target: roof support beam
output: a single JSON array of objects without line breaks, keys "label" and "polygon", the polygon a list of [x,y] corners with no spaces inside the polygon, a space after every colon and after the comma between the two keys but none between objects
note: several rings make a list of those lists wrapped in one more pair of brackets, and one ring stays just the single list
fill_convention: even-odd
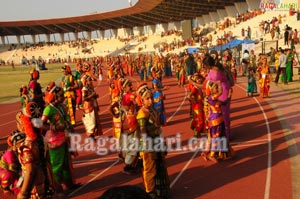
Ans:
[{"label": "roof support beam", "polygon": [[3,33],[7,32],[9,35],[19,35],[14,33],[16,32],[12,31],[12,29],[4,27],[1,27],[2,30],[0,30],[0,34],[1,36],[5,36],[7,35]]},{"label": "roof support beam", "polygon": [[50,26],[42,25],[40,26],[44,28],[49,32],[44,33],[47,34],[51,34],[55,32]]},{"label": "roof support beam", "polygon": [[54,24],[54,26],[60,30],[59,33],[62,33],[69,32],[69,30],[63,27],[62,24]]},{"label": "roof support beam", "polygon": [[72,32],[92,31],[99,30],[105,30],[123,28],[132,28],[136,26],[143,26],[167,23],[191,19],[217,12],[217,10],[225,10],[226,6],[242,7],[244,9],[237,10],[242,14],[248,6],[246,2],[250,2],[252,0],[170,0],[139,0],[139,2],[134,6],[120,10],[103,13],[88,15],[77,17],[62,18],[41,20],[37,20],[13,22],[0,22],[0,35],[5,36],[13,35],[44,34],[48,34]]}]

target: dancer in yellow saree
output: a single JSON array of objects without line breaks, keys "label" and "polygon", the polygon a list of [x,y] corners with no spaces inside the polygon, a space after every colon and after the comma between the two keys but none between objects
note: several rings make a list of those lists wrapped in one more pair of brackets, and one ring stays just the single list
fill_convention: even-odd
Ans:
[{"label": "dancer in yellow saree", "polygon": [[[149,144],[149,148],[144,148],[145,144],[148,145],[144,140],[142,142],[140,156],[143,161],[143,167],[142,174],[145,188],[147,193],[153,198],[157,198],[168,199],[170,190],[169,183],[169,179],[165,162],[166,151],[162,150],[154,150],[154,142]],[[139,110],[137,115],[137,119],[139,124],[142,136],[152,141],[158,138],[162,137],[161,127],[160,122],[159,114],[153,107],[153,102],[152,93],[150,89],[144,84],[138,89],[138,93],[142,102],[142,106]]]}]

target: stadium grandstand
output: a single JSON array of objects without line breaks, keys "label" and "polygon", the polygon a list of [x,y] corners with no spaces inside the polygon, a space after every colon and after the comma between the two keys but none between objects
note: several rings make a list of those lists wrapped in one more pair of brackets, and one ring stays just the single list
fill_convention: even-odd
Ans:
[{"label": "stadium grandstand", "polygon": [[[208,48],[217,45],[221,45],[230,41],[235,38],[245,39],[245,34],[241,34],[241,30],[247,30],[250,21],[252,35],[251,40],[271,40],[270,36],[266,35],[260,28],[260,23],[266,19],[271,21],[273,17],[283,17],[280,29],[283,30],[288,21],[297,21],[298,13],[296,8],[298,4],[291,0],[278,1],[250,0],[209,0],[205,1],[193,0],[158,0],[152,1],[140,0],[133,6],[115,11],[72,17],[22,21],[0,21],[0,28],[1,43],[0,52],[0,58],[3,63],[14,61],[16,64],[24,62],[24,58],[40,57],[46,61],[57,59],[71,59],[81,57],[87,57],[113,55],[129,53],[162,53],[179,52],[191,46],[200,48]],[[278,36],[278,38],[261,45],[264,49],[268,49],[270,45],[282,45],[283,37]],[[292,8],[293,14],[289,15],[286,11]],[[15,38],[13,43],[11,38]]]}]

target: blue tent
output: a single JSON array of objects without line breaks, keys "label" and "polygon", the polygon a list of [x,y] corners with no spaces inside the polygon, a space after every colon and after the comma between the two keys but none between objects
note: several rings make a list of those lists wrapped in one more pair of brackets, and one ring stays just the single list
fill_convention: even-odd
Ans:
[{"label": "blue tent", "polygon": [[197,52],[195,53],[199,52],[199,48],[195,47],[189,47],[188,49],[187,47],[187,52],[191,54]]},{"label": "blue tent", "polygon": [[254,40],[241,40],[235,39],[231,41],[230,42],[219,46],[215,46],[211,48],[209,48],[209,50],[222,51],[226,49],[227,48],[233,48],[240,45],[245,44],[258,43],[258,41]]}]

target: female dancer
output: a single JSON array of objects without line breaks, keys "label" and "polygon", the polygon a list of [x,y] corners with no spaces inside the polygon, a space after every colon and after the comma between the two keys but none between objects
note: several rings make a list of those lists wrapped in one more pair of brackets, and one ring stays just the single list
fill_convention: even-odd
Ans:
[{"label": "female dancer", "polygon": [[21,107],[22,109],[26,107],[26,106],[30,100],[30,97],[27,86],[23,85],[22,85],[20,89],[20,95]]},{"label": "female dancer", "polygon": [[204,80],[204,77],[203,77],[197,73],[193,74],[190,79],[191,80],[190,89],[189,95],[188,95],[191,105],[191,118],[192,116],[191,125],[191,129],[192,129],[194,133],[194,137],[200,137],[204,129],[204,97],[202,92],[202,88],[199,88],[201,87]]},{"label": "female dancer", "polygon": [[123,169],[123,173],[128,174],[136,174],[138,164],[138,143],[140,136],[137,119],[136,118],[136,113],[137,115],[135,100],[135,95],[132,90],[132,84],[130,80],[122,77],[121,83],[122,93],[118,102],[114,102],[111,106],[110,110],[113,116],[114,120],[114,126],[119,127],[120,131],[120,135],[117,137],[120,145],[119,157],[124,161],[125,165]]},{"label": "female dancer", "polygon": [[82,79],[83,85],[84,85],[82,89],[83,103],[83,109],[82,107],[83,113],[82,120],[86,130],[86,135],[89,137],[94,138],[95,136],[102,135],[102,128],[100,123],[99,114],[99,107],[97,101],[98,95],[95,91],[93,86],[92,77],[85,75]]},{"label": "female dancer", "polygon": [[62,185],[64,189],[71,189],[76,187],[76,186],[73,174],[73,169],[70,156],[71,155],[68,148],[68,141],[66,133],[72,131],[72,126],[66,118],[67,114],[66,113],[67,109],[64,103],[64,94],[63,89],[59,87],[54,84],[53,88],[49,91],[45,97],[45,100],[48,105],[44,109],[42,117],[43,126],[47,131],[45,137],[46,142],[49,148],[50,159],[55,180]]},{"label": "female dancer", "polygon": [[32,101],[36,103],[38,103],[37,104],[41,111],[43,111],[45,104],[44,100],[43,99],[43,95],[42,88],[39,82],[38,81],[40,77],[39,71],[38,71],[33,68],[30,72],[31,77],[29,82],[28,87],[30,95],[30,100],[28,101]]},{"label": "female dancer", "polygon": [[161,70],[156,71],[156,75],[152,82],[152,85],[154,90],[153,95],[153,106],[157,111],[159,115],[160,121],[160,122],[162,125],[166,125],[166,116],[164,102],[165,96],[162,92],[168,88],[162,85],[161,78]]},{"label": "female dancer", "polygon": [[263,57],[261,66],[258,67],[259,80],[260,92],[260,96],[264,98],[270,96],[269,90],[270,88],[270,74],[269,67],[267,63],[267,58],[265,57]]},{"label": "female dancer", "polygon": [[227,159],[231,158],[233,155],[233,151],[229,144],[229,140],[226,136],[225,125],[223,117],[220,103],[221,103],[218,99],[222,92],[222,87],[220,81],[215,82],[207,81],[206,94],[208,97],[208,129],[209,127],[207,147],[201,155],[205,160],[210,160],[216,162]]},{"label": "female dancer", "polygon": [[[138,112],[137,117],[142,137],[146,137],[146,140],[151,140],[152,140],[152,146],[150,141],[149,144],[142,139],[142,143],[140,155],[143,161],[143,168],[142,172],[144,184],[146,191],[153,199],[160,198],[165,199],[169,197],[170,188],[169,185],[169,179],[165,162],[166,150],[153,150],[154,146],[153,141],[161,137],[162,135],[159,115],[157,111],[153,107],[153,100],[151,90],[144,84],[138,88],[137,94],[141,96],[140,97],[142,105]],[[144,146],[150,145],[148,149]]]},{"label": "female dancer", "polygon": [[64,74],[63,78],[62,76],[61,86],[63,89],[65,98],[65,102],[68,108],[68,112],[70,123],[73,125],[75,125],[76,121],[75,122],[76,108],[76,102],[75,89],[79,87],[78,86],[77,82],[72,74],[70,66],[69,66],[66,62],[62,68],[62,71]]},{"label": "female dancer", "polygon": [[17,144],[22,143],[24,142],[25,138],[25,134],[20,132],[19,130],[14,130],[8,137],[7,141],[8,145],[8,149],[5,151],[1,157],[0,162],[0,188],[3,190],[4,194],[5,194],[9,195],[13,193],[17,195],[20,189],[16,186],[19,178],[21,169],[20,164],[18,160],[17,153],[17,147],[16,149]]},{"label": "female dancer", "polygon": [[49,154],[44,144],[44,139],[41,133],[42,122],[40,120],[41,113],[39,112],[39,108],[37,104],[33,102],[29,102],[20,117],[21,124],[23,125],[24,132],[26,135],[25,141],[17,146],[18,150],[18,157],[20,162],[22,166],[22,172],[23,180],[21,184],[21,188],[19,194],[17,195],[17,199],[26,199],[30,198],[37,199],[51,198],[54,190],[53,189],[55,186],[57,192],[62,193],[58,186],[56,186],[51,169],[49,157]]}]

